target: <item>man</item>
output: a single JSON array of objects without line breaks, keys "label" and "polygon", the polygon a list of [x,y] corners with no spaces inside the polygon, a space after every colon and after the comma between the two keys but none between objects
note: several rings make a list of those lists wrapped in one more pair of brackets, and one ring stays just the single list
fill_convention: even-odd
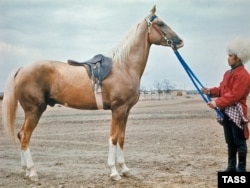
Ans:
[{"label": "man", "polygon": [[[247,142],[248,136],[243,133],[248,133],[248,129],[247,108],[247,97],[249,93],[250,89],[250,76],[244,65],[250,58],[250,46],[243,38],[237,38],[231,42],[228,47],[228,63],[231,69],[225,72],[224,76],[222,81],[218,87],[208,88],[203,88],[202,90],[204,94],[208,94],[212,97],[218,97],[207,104],[212,109],[218,108],[224,114],[224,118],[219,122],[223,125],[225,138],[228,148],[228,166],[224,172],[246,172]],[[238,165],[236,169],[237,160],[235,159],[238,153]]]}]

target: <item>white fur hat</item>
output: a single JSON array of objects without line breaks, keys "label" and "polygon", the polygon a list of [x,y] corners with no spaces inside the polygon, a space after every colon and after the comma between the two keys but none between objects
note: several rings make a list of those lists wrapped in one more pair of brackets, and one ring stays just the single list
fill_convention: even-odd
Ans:
[{"label": "white fur hat", "polygon": [[240,58],[243,64],[245,64],[250,58],[250,44],[247,40],[242,38],[243,37],[238,37],[234,39],[228,44],[228,51],[229,55],[230,53],[235,55],[239,58]]}]

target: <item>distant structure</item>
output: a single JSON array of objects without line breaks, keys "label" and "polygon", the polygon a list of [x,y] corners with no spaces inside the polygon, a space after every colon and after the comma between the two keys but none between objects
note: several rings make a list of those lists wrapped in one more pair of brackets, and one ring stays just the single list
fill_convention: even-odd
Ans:
[{"label": "distant structure", "polygon": [[175,99],[175,97],[184,96],[182,97],[190,98],[191,94],[192,95],[200,94],[195,90],[186,90],[174,89],[172,90],[151,90],[145,91],[147,90],[142,91],[141,89],[140,94],[140,100],[164,100]]}]

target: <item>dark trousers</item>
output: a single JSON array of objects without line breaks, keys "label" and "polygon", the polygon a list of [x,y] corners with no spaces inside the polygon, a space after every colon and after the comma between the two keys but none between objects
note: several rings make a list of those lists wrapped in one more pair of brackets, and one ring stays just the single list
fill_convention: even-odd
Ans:
[{"label": "dark trousers", "polygon": [[240,129],[233,121],[228,118],[228,116],[225,116],[223,123],[224,132],[225,140],[228,146],[228,169],[234,171],[235,168],[236,170],[236,155],[238,152],[238,171],[245,171],[246,169],[246,161],[247,149],[247,145],[244,135],[243,129]]}]

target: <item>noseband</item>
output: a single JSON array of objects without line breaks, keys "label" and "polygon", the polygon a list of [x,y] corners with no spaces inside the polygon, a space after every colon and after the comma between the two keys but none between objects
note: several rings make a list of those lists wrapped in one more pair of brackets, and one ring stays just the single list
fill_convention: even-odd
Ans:
[{"label": "noseband", "polygon": [[150,27],[152,26],[162,37],[167,43],[169,46],[174,47],[174,44],[172,40],[170,40],[167,38],[165,33],[153,23],[153,20],[158,17],[155,15],[153,15],[150,17],[145,18],[146,23],[147,21],[148,30],[148,34],[147,39],[149,42]]}]

